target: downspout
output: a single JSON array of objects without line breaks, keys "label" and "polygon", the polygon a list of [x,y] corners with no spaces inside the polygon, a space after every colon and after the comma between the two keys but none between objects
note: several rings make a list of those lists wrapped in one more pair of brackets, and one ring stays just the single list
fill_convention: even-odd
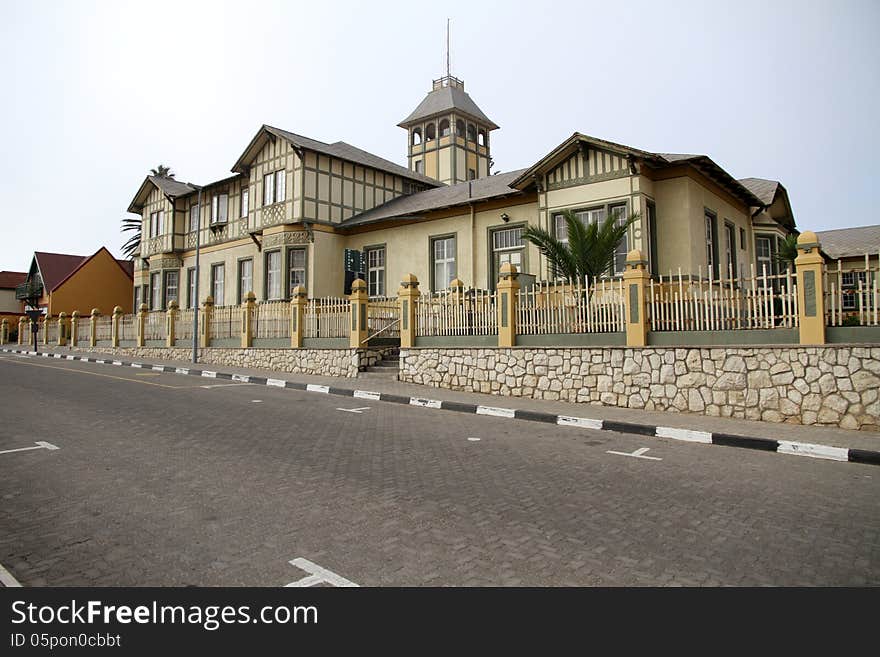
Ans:
[{"label": "downspout", "polygon": [[[471,251],[470,266],[470,279],[472,287],[476,287],[476,243],[477,238],[476,234],[475,215],[474,203],[470,202],[468,204],[470,212]],[[472,195],[472,181],[468,181],[468,198],[471,199]]]}]

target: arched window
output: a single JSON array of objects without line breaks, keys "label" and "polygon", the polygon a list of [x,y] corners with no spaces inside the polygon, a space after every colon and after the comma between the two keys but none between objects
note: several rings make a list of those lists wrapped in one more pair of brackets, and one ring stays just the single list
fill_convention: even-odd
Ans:
[{"label": "arched window", "polygon": [[470,142],[476,142],[476,127],[472,124],[468,124],[467,129],[467,140]]},{"label": "arched window", "polygon": [[448,119],[444,119],[440,121],[439,127],[440,133],[440,137],[444,137],[449,136],[450,132],[450,124]]},{"label": "arched window", "polygon": [[465,125],[463,121],[461,120],[457,120],[456,123],[456,136],[460,136],[463,137],[465,132]]},{"label": "arched window", "polygon": [[415,128],[412,132],[412,145],[417,145],[421,144],[422,140],[421,128]]},{"label": "arched window", "polygon": [[430,141],[436,139],[435,127],[435,123],[430,123],[426,125],[425,133],[425,137],[426,141]]},{"label": "arched window", "polygon": [[486,145],[486,140],[487,136],[485,130],[481,129],[480,129],[478,133],[478,143],[481,147]]}]

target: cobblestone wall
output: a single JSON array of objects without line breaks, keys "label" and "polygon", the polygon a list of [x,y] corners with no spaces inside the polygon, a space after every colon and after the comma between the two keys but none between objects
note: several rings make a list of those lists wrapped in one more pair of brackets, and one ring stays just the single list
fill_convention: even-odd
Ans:
[{"label": "cobblestone wall", "polygon": [[447,349],[423,348],[400,351],[401,381],[459,390],[653,410],[681,412],[779,422],[834,426],[852,429],[880,430],[880,347],[836,346],[828,347],[687,348],[579,348]]},{"label": "cobblestone wall", "polygon": [[[381,359],[387,348],[367,349],[323,349],[208,348],[200,350],[200,363],[272,370],[282,372],[344,377],[356,377],[359,369],[374,364]],[[92,351],[136,358],[153,358],[182,361],[190,361],[192,354],[191,348],[131,347],[110,348],[102,347],[90,350],[78,348],[82,351]]]}]

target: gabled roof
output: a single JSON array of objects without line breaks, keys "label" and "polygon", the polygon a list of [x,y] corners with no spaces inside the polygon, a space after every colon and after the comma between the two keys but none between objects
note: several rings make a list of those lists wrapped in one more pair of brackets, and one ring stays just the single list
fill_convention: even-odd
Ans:
[{"label": "gabled roof", "polygon": [[267,125],[263,125],[242,154],[233,166],[232,171],[241,173],[263,145],[263,141],[269,135],[273,138],[279,138],[286,141],[296,148],[312,151],[376,169],[434,187],[441,186],[439,182],[422,174],[417,173],[402,166],[341,141],[330,144],[306,137]]},{"label": "gabled roof", "polygon": [[484,177],[475,180],[423,191],[415,194],[398,197],[377,207],[354,216],[341,223],[341,227],[353,227],[394,218],[401,219],[408,219],[425,212],[513,195],[522,196],[523,192],[510,186],[511,181],[520,175],[523,169],[511,172]]},{"label": "gabled roof", "polygon": [[771,205],[774,201],[777,193],[781,185],[778,181],[750,177],[738,180],[742,184],[760,199],[764,205]]},{"label": "gabled roof", "polygon": [[491,131],[500,127],[489,119],[463,89],[453,85],[449,85],[434,89],[425,97],[412,113],[400,122],[397,126],[406,128],[413,123],[451,111],[456,111],[466,115],[487,126]]},{"label": "gabled roof", "polygon": [[851,257],[863,257],[867,253],[873,258],[878,256],[880,252],[880,225],[866,226],[823,231],[815,231],[823,252],[833,259]]},{"label": "gabled roof", "polygon": [[0,289],[14,289],[16,286],[25,282],[28,274],[24,272],[0,271]]},{"label": "gabled roof", "polygon": [[136,214],[141,212],[146,201],[153,188],[159,189],[163,194],[171,199],[186,195],[198,189],[198,187],[189,183],[183,183],[168,177],[148,175],[144,180],[135,196],[129,206],[128,211]]},{"label": "gabled roof", "polygon": [[580,144],[590,145],[638,160],[642,161],[652,168],[660,169],[680,164],[684,164],[693,167],[750,206],[763,206],[762,202],[757,196],[729,174],[706,155],[690,154],[656,153],[609,141],[576,132],[534,165],[523,172],[511,185],[523,190],[533,182],[534,178],[552,169],[570,156]]},{"label": "gabled roof", "polygon": [[129,278],[133,278],[133,262],[115,259],[106,247],[102,247],[91,256],[85,256],[40,252],[34,252],[34,259],[42,279],[44,289],[48,292],[53,291],[59,287],[90,261],[104,250]]}]

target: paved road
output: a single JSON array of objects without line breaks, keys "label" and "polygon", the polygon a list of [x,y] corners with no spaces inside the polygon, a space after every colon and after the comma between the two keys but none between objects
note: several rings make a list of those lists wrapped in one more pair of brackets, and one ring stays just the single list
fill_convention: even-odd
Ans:
[{"label": "paved road", "polygon": [[[131,369],[2,354],[0,362],[0,563],[24,585],[284,585],[308,574],[287,562],[301,557],[361,585],[716,585],[880,584],[880,468],[842,463],[472,415]],[[659,461],[609,454],[647,447]],[[61,449],[1,453],[45,440]],[[366,408],[361,414],[336,410]]]}]

